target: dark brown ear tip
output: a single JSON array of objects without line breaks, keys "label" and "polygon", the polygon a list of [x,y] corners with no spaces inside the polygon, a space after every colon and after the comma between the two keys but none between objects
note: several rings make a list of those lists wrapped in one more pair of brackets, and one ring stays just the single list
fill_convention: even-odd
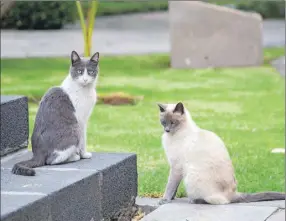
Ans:
[{"label": "dark brown ear tip", "polygon": [[158,102],[156,104],[158,105],[156,106],[163,107],[163,104],[162,104]]},{"label": "dark brown ear tip", "polygon": [[179,107],[184,108],[184,106],[182,102],[179,102],[179,104],[178,102],[176,106],[181,106]]},{"label": "dark brown ear tip", "polygon": [[172,112],[180,112],[178,113],[184,114],[184,106],[182,102],[178,102],[175,107],[174,111]]},{"label": "dark brown ear tip", "polygon": [[164,112],[165,110],[164,106],[160,103],[157,103],[158,108],[159,106],[160,112]]}]

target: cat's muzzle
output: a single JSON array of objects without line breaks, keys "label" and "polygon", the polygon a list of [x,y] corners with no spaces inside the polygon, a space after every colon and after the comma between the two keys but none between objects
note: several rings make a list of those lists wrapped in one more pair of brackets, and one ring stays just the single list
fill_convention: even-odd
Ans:
[{"label": "cat's muzzle", "polygon": [[170,129],[168,128],[163,129],[165,130],[165,132],[169,133],[170,131]]}]

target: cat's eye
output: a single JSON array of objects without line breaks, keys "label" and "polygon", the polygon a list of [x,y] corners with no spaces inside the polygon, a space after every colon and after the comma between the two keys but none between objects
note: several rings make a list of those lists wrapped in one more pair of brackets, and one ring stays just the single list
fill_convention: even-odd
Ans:
[{"label": "cat's eye", "polygon": [[174,121],[171,121],[171,125],[174,125],[175,124]]},{"label": "cat's eye", "polygon": [[91,75],[94,74],[94,71],[89,71],[87,72]]},{"label": "cat's eye", "polygon": [[77,73],[80,74],[82,73],[82,70],[77,70]]}]

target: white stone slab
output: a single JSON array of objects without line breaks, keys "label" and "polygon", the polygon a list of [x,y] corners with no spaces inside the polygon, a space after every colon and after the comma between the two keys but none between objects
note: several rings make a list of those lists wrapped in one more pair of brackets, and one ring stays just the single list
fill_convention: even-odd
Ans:
[{"label": "white stone slab", "polygon": [[285,221],[285,210],[280,210],[280,211],[274,214],[270,217],[266,220],[268,221]]},{"label": "white stone slab", "polygon": [[194,205],[182,203],[172,203],[160,206],[158,209],[144,217],[141,221],[263,221],[267,219],[270,215],[274,213],[277,209],[276,207],[259,207],[255,206],[221,205],[216,206],[212,205]]}]

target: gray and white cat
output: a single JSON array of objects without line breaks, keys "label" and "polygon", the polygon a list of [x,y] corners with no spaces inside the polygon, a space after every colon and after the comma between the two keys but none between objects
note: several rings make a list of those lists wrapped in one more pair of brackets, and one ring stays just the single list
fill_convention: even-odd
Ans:
[{"label": "gray and white cat", "polygon": [[95,88],[99,72],[99,52],[95,53],[91,58],[82,58],[74,51],[71,52],[71,64],[69,73],[60,86],[50,88],[42,98],[36,116],[33,133],[31,139],[33,155],[32,159],[15,164],[11,172],[18,175],[32,176],[36,174],[33,168],[45,165],[52,165],[75,161],[86,158],[91,158],[92,154],[86,151],[86,137],[87,123],[97,99]]},{"label": "gray and white cat", "polygon": [[163,198],[159,204],[167,203],[174,199],[176,192],[181,181],[183,179],[190,202],[195,203],[222,204],[245,202],[252,202],[270,200],[285,200],[285,193],[268,192],[249,194],[236,192],[237,184],[231,159],[223,141],[213,132],[199,128],[192,119],[191,115],[181,102],[174,104],[158,104],[160,111],[160,121],[164,129],[164,133],[162,137],[162,142],[170,167],[168,180]]}]

